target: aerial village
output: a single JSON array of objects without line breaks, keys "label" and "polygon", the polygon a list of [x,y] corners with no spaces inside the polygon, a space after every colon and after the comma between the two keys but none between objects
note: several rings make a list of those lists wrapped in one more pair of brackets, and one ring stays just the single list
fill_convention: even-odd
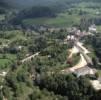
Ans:
[{"label": "aerial village", "polygon": [[[82,32],[76,28],[75,27],[70,30],[70,34],[68,35],[67,36],[67,37],[64,41],[64,43],[66,43],[70,41],[72,41],[74,44],[73,48],[70,50],[70,54],[67,60],[71,59],[74,53],[75,54],[80,53],[80,61],[74,66],[73,67],[62,70],[63,74],[64,72],[67,73],[73,73],[78,77],[88,75],[94,75],[98,72],[97,71],[93,66],[92,68],[93,64],[93,63],[90,57],[89,56],[90,52],[91,53],[83,44],[80,40],[80,38],[84,37],[83,36],[89,35],[93,36],[96,32],[97,34],[97,30],[95,25],[91,25],[89,28],[89,31],[88,32],[84,31]],[[92,85],[95,89],[96,90],[100,90],[101,88],[101,76],[100,78],[99,76],[97,80],[94,79],[90,81]]]}]

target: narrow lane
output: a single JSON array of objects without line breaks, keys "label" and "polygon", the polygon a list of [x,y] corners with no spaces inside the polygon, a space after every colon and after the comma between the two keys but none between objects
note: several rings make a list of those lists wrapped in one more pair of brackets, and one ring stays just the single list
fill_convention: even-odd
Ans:
[{"label": "narrow lane", "polygon": [[34,54],[20,61],[23,63],[32,59],[33,58],[34,58],[39,55],[40,52],[38,52]]}]

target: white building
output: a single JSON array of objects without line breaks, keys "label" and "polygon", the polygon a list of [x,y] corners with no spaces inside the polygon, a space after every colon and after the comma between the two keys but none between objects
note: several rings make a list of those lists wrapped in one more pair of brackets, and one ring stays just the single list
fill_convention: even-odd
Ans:
[{"label": "white building", "polygon": [[97,32],[97,30],[95,24],[93,26],[92,24],[89,28],[89,32]]},{"label": "white building", "polygon": [[74,35],[68,35],[67,38],[67,40],[71,40],[71,41],[76,39]]},{"label": "white building", "polygon": [[90,80],[91,84],[96,91],[97,89],[97,91],[101,90],[101,82],[98,80],[91,80],[91,82]]}]

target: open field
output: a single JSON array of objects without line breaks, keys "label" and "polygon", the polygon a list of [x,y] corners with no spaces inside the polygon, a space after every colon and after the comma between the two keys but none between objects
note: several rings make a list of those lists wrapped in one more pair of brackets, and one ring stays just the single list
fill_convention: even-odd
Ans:
[{"label": "open field", "polygon": [[0,66],[4,66],[6,63],[8,65],[10,62],[10,60],[6,59],[0,59]]},{"label": "open field", "polygon": [[4,54],[6,55],[0,54],[0,69],[6,69],[8,66],[9,68],[9,66],[12,62],[12,61],[16,60],[16,55],[10,54]]},{"label": "open field", "polygon": [[25,19],[23,22],[23,23],[32,25],[33,24],[37,24],[35,25],[39,24],[43,24],[46,25],[44,24],[48,25],[53,26],[51,25],[56,26],[62,27],[65,26],[70,26],[76,24],[78,24],[80,20],[80,16],[76,15],[77,14],[73,15],[68,15],[68,13],[63,13],[59,14],[56,18],[38,18],[32,19],[34,18],[30,19]]},{"label": "open field", "polygon": [[1,15],[0,16],[0,21],[5,19],[5,15],[3,14]]},{"label": "open field", "polygon": [[[38,25],[43,24],[41,25],[45,24],[43,25],[57,26],[62,27],[66,27],[74,25],[78,25],[80,23],[80,19],[85,16],[87,17],[85,18],[95,18],[99,17],[97,18],[101,17],[101,13],[99,12],[101,12],[101,8],[99,3],[94,3],[88,2],[88,3],[83,2],[81,3],[73,5],[76,6],[71,8],[70,8],[59,14],[55,17],[51,18],[44,17],[42,18],[33,18],[25,19],[24,18],[23,23],[30,25],[34,25],[32,24]],[[82,14],[83,13],[85,14]]]}]

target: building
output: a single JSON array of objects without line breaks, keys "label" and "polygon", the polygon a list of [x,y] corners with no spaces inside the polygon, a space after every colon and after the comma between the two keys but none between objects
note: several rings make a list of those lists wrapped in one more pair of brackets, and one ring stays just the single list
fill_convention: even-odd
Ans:
[{"label": "building", "polygon": [[89,28],[89,32],[97,32],[97,30],[95,24],[93,26],[92,24]]},{"label": "building", "polygon": [[96,70],[91,68],[87,66],[83,67],[75,70],[73,73],[76,75],[78,76],[76,77],[84,76],[89,74],[90,75],[94,75],[96,72]]},{"label": "building", "polygon": [[90,82],[94,89],[98,91],[101,90],[101,82],[98,80],[91,80]]},{"label": "building", "polygon": [[67,41],[72,41],[76,40],[75,35],[68,35],[67,37]]}]

